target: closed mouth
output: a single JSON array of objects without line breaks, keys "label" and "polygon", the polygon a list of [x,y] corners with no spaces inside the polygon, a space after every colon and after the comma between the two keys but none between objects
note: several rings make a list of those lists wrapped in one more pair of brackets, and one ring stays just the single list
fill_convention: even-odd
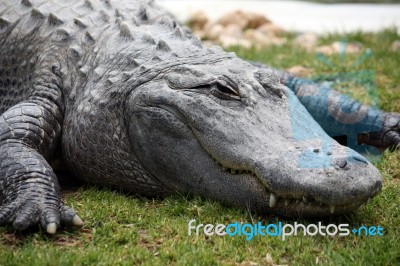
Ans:
[{"label": "closed mouth", "polygon": [[276,193],[263,181],[261,177],[256,174],[253,170],[247,169],[237,169],[225,166],[216,159],[210,156],[217,165],[221,172],[232,175],[249,177],[256,179],[265,190],[267,197],[268,206],[270,212],[279,214],[291,216],[294,214],[305,217],[310,216],[322,216],[337,215],[350,212],[355,210],[368,201],[379,192],[379,190],[372,194],[373,196],[361,198],[354,200],[348,204],[327,204],[318,199],[311,196],[302,196],[298,195],[295,197],[285,196],[287,197],[278,197]]}]

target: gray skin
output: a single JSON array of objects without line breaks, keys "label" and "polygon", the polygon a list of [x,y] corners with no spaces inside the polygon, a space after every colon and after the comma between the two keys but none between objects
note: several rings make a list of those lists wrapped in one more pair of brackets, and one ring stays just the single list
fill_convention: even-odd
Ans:
[{"label": "gray skin", "polygon": [[[10,224],[20,231],[38,223],[50,233],[55,233],[60,224],[83,224],[78,215],[61,202],[57,178],[51,166],[52,161],[60,157],[73,174],[89,183],[109,186],[151,197],[169,195],[177,192],[215,199],[226,204],[260,212],[295,217],[318,217],[352,212],[380,191],[382,183],[379,171],[359,154],[331,139],[300,102],[292,91],[281,83],[280,78],[290,79],[287,74],[246,62],[216,47],[210,48],[203,47],[198,38],[182,28],[165,12],[152,3],[130,0],[111,1],[105,0],[27,0],[17,1],[8,0],[0,2],[0,135],[0,225]],[[315,160],[320,162],[312,167],[302,164],[299,158],[308,162]],[[398,145],[376,137],[385,147]],[[398,120],[396,126],[390,129],[399,139]],[[309,137],[302,140],[294,138],[293,126],[297,135]],[[324,143],[331,143],[327,150]]]}]

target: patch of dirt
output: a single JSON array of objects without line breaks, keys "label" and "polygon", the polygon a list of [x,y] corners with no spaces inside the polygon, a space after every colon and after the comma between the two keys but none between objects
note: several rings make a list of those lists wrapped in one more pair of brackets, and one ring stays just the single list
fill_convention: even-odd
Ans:
[{"label": "patch of dirt", "polygon": [[159,247],[163,244],[164,240],[160,238],[153,239],[148,233],[147,230],[143,229],[140,229],[138,232],[138,245],[147,249],[153,253],[155,256],[156,254],[157,256]]},{"label": "patch of dirt", "polygon": [[0,242],[5,245],[15,247],[19,246],[23,241],[25,238],[24,236],[18,233],[4,233],[0,234]]},{"label": "patch of dirt", "polygon": [[55,235],[53,238],[53,243],[56,245],[66,247],[76,247],[83,246],[84,243],[92,241],[93,237],[93,233],[91,229],[85,228],[80,228],[79,230],[80,234],[78,235]]}]

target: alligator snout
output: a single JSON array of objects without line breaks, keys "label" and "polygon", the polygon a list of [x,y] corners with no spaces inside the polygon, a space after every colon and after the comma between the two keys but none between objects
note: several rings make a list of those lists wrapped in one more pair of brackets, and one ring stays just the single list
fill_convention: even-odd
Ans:
[{"label": "alligator snout", "polygon": [[[287,151],[294,150],[285,155],[267,163],[263,163],[264,159],[256,164],[256,176],[266,188],[269,194],[269,203],[267,207],[272,212],[287,216],[299,215],[312,217],[346,213],[356,209],[371,198],[378,194],[382,186],[381,176],[378,170],[362,156],[351,149],[341,146],[337,143],[332,143],[333,152],[324,152],[320,150],[306,148],[302,149],[297,143],[297,149],[286,148]],[[310,155],[314,152],[314,157]]]}]

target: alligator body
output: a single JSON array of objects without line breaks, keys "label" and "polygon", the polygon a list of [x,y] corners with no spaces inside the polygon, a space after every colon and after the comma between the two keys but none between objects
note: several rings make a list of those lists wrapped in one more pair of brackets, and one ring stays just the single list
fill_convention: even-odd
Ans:
[{"label": "alligator body", "polygon": [[[250,64],[217,47],[209,48],[203,47],[200,41],[152,2],[129,0],[6,0],[0,2],[0,198],[0,224],[12,224],[14,228],[21,230],[39,223],[50,233],[54,233],[60,224],[82,224],[81,218],[61,202],[57,178],[50,163],[59,156],[73,174],[89,183],[109,186],[149,196],[167,195],[178,192],[199,195],[264,213],[274,213],[287,216],[324,216],[352,212],[381,190],[381,174],[363,156],[331,139],[298,100],[293,92],[280,82],[279,75],[287,80],[289,85],[296,93],[301,82],[264,66]],[[398,143],[397,117],[385,113],[382,121],[372,111],[365,123],[380,126],[391,133],[379,132],[369,141],[386,147]],[[318,98],[314,104],[305,102],[305,106],[323,124],[324,115],[318,116]],[[293,126],[297,135],[306,136],[302,141],[293,137]],[[330,143],[329,148],[321,143]],[[317,162],[314,166],[307,162]]]}]

